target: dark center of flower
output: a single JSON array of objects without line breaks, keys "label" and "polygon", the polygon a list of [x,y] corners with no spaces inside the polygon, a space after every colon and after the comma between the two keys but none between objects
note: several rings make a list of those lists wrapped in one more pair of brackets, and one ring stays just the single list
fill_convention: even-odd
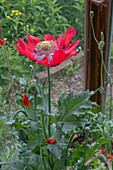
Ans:
[{"label": "dark center of flower", "polygon": [[65,50],[65,45],[64,46],[63,44],[62,49]]}]

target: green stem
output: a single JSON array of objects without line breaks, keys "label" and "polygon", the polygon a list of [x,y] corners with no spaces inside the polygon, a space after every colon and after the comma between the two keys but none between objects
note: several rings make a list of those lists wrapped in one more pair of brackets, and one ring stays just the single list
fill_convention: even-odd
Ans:
[{"label": "green stem", "polygon": [[44,134],[45,139],[47,139],[46,130],[45,131],[44,120],[44,115],[42,115],[42,127]]},{"label": "green stem", "polygon": [[109,120],[113,119],[112,118],[112,83],[110,81],[110,115]]},{"label": "green stem", "polygon": [[[65,151],[66,155],[67,157],[68,150],[70,147],[72,141],[75,134],[74,132],[71,136],[67,145],[66,152]],[[67,165],[67,160],[65,160],[65,165]]]},{"label": "green stem", "polygon": [[86,153],[87,143],[87,139],[89,138],[85,137],[85,149],[84,153],[83,166],[83,170],[85,170],[85,161]]},{"label": "green stem", "polygon": [[104,97],[103,84],[103,68],[104,64],[102,63],[104,63],[103,58],[103,49],[99,52],[101,52],[101,87],[102,99],[101,106],[102,114],[104,114]]},{"label": "green stem", "polygon": [[[26,112],[22,110],[19,110],[15,113],[14,118],[16,118],[17,114],[21,112],[22,113],[27,117],[28,117],[28,116],[27,112]],[[26,108],[25,109],[26,111]]]},{"label": "green stem", "polygon": [[91,23],[93,34],[93,36],[97,44],[99,44],[99,43],[96,38],[94,29],[93,24],[93,20],[91,18]]},{"label": "green stem", "polygon": [[0,118],[3,129],[3,132],[4,140],[3,140],[0,138],[2,150],[4,155],[5,161],[6,159],[5,148],[4,143],[6,145],[4,133],[4,125],[2,119],[1,120]]},{"label": "green stem", "polygon": [[112,152],[111,153],[112,149],[110,139],[109,140],[109,150],[111,158],[112,164],[112,170],[113,168],[113,163]]},{"label": "green stem", "polygon": [[42,165],[44,168],[46,170],[46,167],[45,162],[43,158],[42,148],[40,144],[40,149],[41,161]]},{"label": "green stem", "polygon": [[48,100],[49,98],[48,107],[49,113],[51,113],[51,92],[50,79],[50,73],[49,66],[47,67],[48,75],[48,91],[49,89],[48,94]]},{"label": "green stem", "polygon": [[[49,114],[51,114],[51,92],[50,79],[50,73],[49,66],[47,66],[48,76],[48,110]],[[48,117],[48,137],[52,136],[51,135],[50,130],[50,115]]]},{"label": "green stem", "polygon": [[[47,66],[48,80],[48,113],[49,111],[48,120],[48,138],[50,138],[51,134],[50,128],[51,118],[51,86],[50,77],[50,73],[49,66]],[[51,161],[49,163],[51,167],[52,170],[54,166],[53,163],[53,157],[50,153],[49,160]]]},{"label": "green stem", "polygon": [[108,155],[107,157],[108,150],[108,146],[107,148],[108,144],[106,142],[105,145],[106,157],[107,163],[108,161]]}]

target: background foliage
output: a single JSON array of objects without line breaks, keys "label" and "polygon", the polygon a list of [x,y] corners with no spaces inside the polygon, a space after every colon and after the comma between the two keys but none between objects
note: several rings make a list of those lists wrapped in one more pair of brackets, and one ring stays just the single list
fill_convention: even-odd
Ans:
[{"label": "background foliage", "polygon": [[[8,58],[12,76],[14,79],[14,85],[18,85],[18,81],[20,76],[20,74],[24,77],[28,77],[28,65],[35,63],[24,56],[23,56],[19,54],[18,53],[15,48],[14,42],[16,42],[20,38],[27,42],[27,38],[26,34],[28,33],[32,35],[37,37],[38,35],[43,41],[43,35],[46,34],[51,34],[56,38],[61,35],[61,32],[65,32],[68,28],[74,27],[77,31],[76,37],[75,40],[81,39],[82,41],[81,45],[83,48],[83,41],[84,37],[83,33],[84,31],[83,27],[84,19],[84,0],[69,0],[71,1],[65,0],[42,0],[18,0],[20,1],[14,0],[0,0],[0,19],[2,23],[3,29],[4,37],[6,40],[6,47],[8,55]],[[3,91],[8,92],[10,90],[10,86],[8,73],[7,66],[5,63],[5,59],[3,47],[0,47],[0,71],[1,77],[0,82],[0,86],[3,90],[0,93],[1,96],[3,92]],[[38,64],[39,65],[35,65],[35,69],[38,69],[38,72],[45,69],[42,65]],[[2,39],[1,35],[0,34],[0,39]]]}]

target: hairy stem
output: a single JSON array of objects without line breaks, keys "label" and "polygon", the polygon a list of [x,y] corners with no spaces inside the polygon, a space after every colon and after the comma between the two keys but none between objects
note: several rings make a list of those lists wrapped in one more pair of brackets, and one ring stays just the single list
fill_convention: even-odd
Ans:
[{"label": "hairy stem", "polygon": [[[48,108],[49,114],[51,114],[51,92],[50,79],[50,73],[49,66],[47,66],[48,76]],[[51,136],[50,129],[50,115],[48,117],[48,136],[50,137]]]}]

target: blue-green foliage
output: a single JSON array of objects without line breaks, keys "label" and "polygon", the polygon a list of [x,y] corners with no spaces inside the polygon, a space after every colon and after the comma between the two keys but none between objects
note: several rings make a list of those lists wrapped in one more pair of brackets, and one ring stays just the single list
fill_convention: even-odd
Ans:
[{"label": "blue-green foliage", "polygon": [[[68,28],[73,27],[77,30],[77,39],[79,39],[83,40],[83,34],[84,30],[83,26],[84,14],[84,0],[79,1],[71,0],[70,1],[66,0],[53,0],[55,1],[49,0],[43,0],[45,1],[40,0],[36,1],[37,0],[29,0],[31,1],[25,0],[20,0],[19,2],[15,0],[14,1],[10,0],[11,1],[2,1],[0,2],[1,6],[1,16],[0,16],[3,26],[4,30],[4,34],[8,39],[11,43],[12,37],[14,40],[21,36],[24,40],[25,38],[26,32],[30,33],[35,36],[40,36],[42,40],[43,39],[43,35],[49,33],[55,36],[56,39],[60,34],[61,36],[61,32],[65,32]],[[10,15],[12,12],[12,10],[17,10],[21,12],[23,12],[22,13],[17,22],[14,18],[16,17]],[[7,19],[7,15],[11,17],[11,19]],[[26,25],[29,25],[29,28],[26,28]],[[35,31],[31,31],[32,28]],[[9,35],[8,31],[10,31]]]},{"label": "blue-green foliage", "polygon": [[[83,40],[83,33],[84,5],[84,1],[78,1],[70,0],[72,1],[54,0],[55,1],[49,0],[43,0],[45,1],[39,0],[22,0],[18,1],[16,0],[4,1],[0,0],[0,19],[2,23],[3,29],[4,37],[7,38],[6,43],[6,47],[9,63],[9,64],[11,71],[11,75],[15,77],[14,82],[16,86],[19,79],[20,73],[23,73],[23,77],[27,77],[28,75],[28,65],[33,63],[34,62],[28,59],[24,56],[18,54],[15,47],[14,42],[17,42],[18,39],[21,38],[27,42],[27,33],[28,33],[37,37],[38,36],[43,40],[44,33],[45,34],[51,34],[56,38],[61,35],[61,32],[65,32],[68,28],[74,27],[77,31],[77,33],[76,40],[80,39]],[[4,89],[5,87],[5,92],[9,90],[10,89],[10,85],[8,71],[5,59],[4,50],[3,46],[0,45],[0,76],[1,74],[0,82],[0,86]],[[40,70],[44,70],[44,67],[39,64],[38,65],[34,67]],[[16,14],[16,12],[12,13],[13,10],[17,10],[23,14],[14,15]],[[6,17],[9,15],[10,19]],[[2,38],[0,35],[0,39]]]},{"label": "blue-green foliage", "polygon": [[[11,115],[8,119],[7,124],[11,126],[15,136],[20,143],[19,150],[18,159],[13,161],[10,155],[2,164],[6,167],[12,170],[16,168],[19,170],[23,168],[32,169],[37,169],[41,170],[44,169],[44,162],[47,169],[51,169],[50,165],[48,161],[48,153],[54,157],[53,160],[54,169],[57,170],[64,169],[68,166],[82,167],[82,162],[80,163],[84,156],[84,141],[82,145],[80,145],[75,143],[75,147],[76,147],[75,151],[69,148],[73,139],[73,134],[83,134],[86,126],[91,127],[91,132],[93,127],[95,124],[95,120],[99,121],[99,115],[100,115],[100,120],[102,116],[100,114],[96,115],[92,113],[94,107],[94,103],[89,100],[89,97],[94,93],[87,91],[76,96],[71,92],[66,96],[64,92],[60,96],[58,100],[58,108],[59,109],[55,110],[51,101],[52,110],[50,114],[48,111],[48,92],[45,88],[45,85],[35,76],[36,80],[32,80],[28,81],[22,78],[20,80],[22,91],[16,93],[17,102],[19,106],[19,110],[15,113],[11,113]],[[94,154],[99,146],[106,142],[106,140],[101,139],[96,142],[90,145],[86,153],[87,153],[86,160],[88,161]],[[50,132],[51,134],[50,139],[55,139],[57,143],[51,144],[46,143],[46,138],[48,138],[47,121],[49,115],[50,117]],[[24,92],[26,93],[30,102],[30,107],[25,107],[22,101]],[[43,127],[44,128],[46,133],[45,135]],[[90,112],[87,111],[90,110]]]}]

